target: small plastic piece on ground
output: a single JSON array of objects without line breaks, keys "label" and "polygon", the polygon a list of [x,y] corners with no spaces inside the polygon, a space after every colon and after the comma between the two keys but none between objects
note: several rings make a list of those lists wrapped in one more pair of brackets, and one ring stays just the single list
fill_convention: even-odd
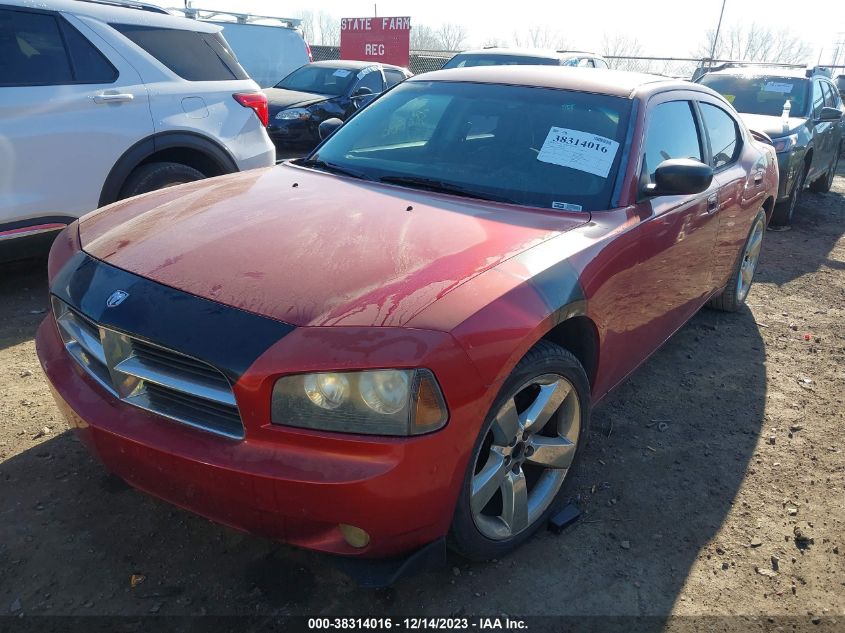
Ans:
[{"label": "small plastic piece on ground", "polygon": [[548,529],[555,534],[559,534],[567,527],[574,523],[580,516],[581,512],[574,503],[570,503],[561,510],[549,518]]}]

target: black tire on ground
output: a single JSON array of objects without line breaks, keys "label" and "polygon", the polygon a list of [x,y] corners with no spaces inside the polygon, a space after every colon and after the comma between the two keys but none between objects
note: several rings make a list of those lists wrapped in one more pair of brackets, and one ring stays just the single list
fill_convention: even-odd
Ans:
[{"label": "black tire on ground", "polygon": [[155,162],[140,166],[131,173],[124,184],[120,194],[120,199],[126,198],[176,185],[200,180],[206,177],[203,173],[189,166],[180,163],[170,162]]},{"label": "black tire on ground", "polygon": [[[462,483],[462,487],[447,540],[449,548],[467,559],[479,561],[500,557],[520,546],[548,521],[549,516],[559,508],[566,495],[587,437],[591,410],[589,381],[581,364],[569,351],[548,341],[542,340],[529,350],[517,365],[503,385],[479,433]],[[482,534],[474,522],[470,505],[471,482],[475,471],[477,458],[494,421],[495,415],[508,399],[513,398],[519,387],[531,379],[550,373],[556,373],[567,379],[574,388],[580,407],[580,424],[575,455],[558,492],[549,506],[535,521],[522,531],[506,540],[493,540]],[[561,414],[559,409],[552,419]]]},{"label": "black tire on ground", "polygon": [[815,193],[824,193],[829,192],[832,186],[838,165],[839,159],[839,154],[837,153],[834,157],[828,171],[822,176],[810,184],[810,190]]},{"label": "black tire on ground", "polygon": [[785,226],[790,224],[806,181],[807,173],[810,165],[806,165],[793,187],[792,191],[788,199],[775,205],[770,223],[775,226]]},{"label": "black tire on ground", "polygon": [[[707,306],[721,311],[730,312],[736,312],[744,305],[750,286],[742,293],[738,290],[739,283],[747,248],[759,224],[762,228],[759,233],[761,241],[765,233],[765,212],[761,210],[756,216],[736,263],[732,274],[724,290],[719,294],[710,299]],[[756,270],[756,263],[752,273],[752,284],[753,282],[753,275]]]}]

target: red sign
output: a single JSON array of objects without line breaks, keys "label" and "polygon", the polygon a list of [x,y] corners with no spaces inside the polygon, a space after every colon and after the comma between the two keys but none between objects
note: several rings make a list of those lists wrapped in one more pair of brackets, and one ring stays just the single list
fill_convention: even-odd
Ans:
[{"label": "red sign", "polygon": [[341,20],[341,59],[374,61],[407,67],[409,63],[410,37],[410,17],[374,17],[372,18],[345,18]]}]

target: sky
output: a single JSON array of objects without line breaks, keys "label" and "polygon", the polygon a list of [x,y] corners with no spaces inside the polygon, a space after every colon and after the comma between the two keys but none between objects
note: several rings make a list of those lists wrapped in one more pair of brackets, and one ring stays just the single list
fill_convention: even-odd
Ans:
[{"label": "sky", "polygon": [[[532,26],[543,25],[561,33],[570,48],[601,51],[602,35],[621,33],[638,39],[645,55],[684,57],[689,55],[704,39],[706,31],[716,27],[723,0],[600,0],[590,2],[523,0],[517,3],[503,2],[475,2],[448,0],[382,0],[378,2],[351,0],[314,0],[310,2],[262,0],[194,0],[193,7],[295,18],[302,10],[323,11],[339,17],[372,17],[376,6],[379,16],[410,16],[412,25],[421,24],[436,27],[445,22],[459,23],[468,30],[468,46],[480,46],[493,39],[511,40],[515,31],[525,31]],[[845,0],[823,1],[824,11],[800,10],[800,3],[793,0],[726,0],[723,29],[756,21],[774,30],[788,28],[815,48],[813,63],[821,53],[824,64],[824,50],[830,51],[835,40],[845,40]],[[179,6],[182,0],[151,0],[163,6]]]}]

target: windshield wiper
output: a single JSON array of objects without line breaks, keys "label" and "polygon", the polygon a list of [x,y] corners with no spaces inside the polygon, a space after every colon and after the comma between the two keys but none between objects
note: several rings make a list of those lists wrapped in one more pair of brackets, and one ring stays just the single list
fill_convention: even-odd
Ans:
[{"label": "windshield wiper", "polygon": [[338,165],[319,159],[302,159],[294,163],[301,166],[313,168],[335,174],[344,175],[363,180],[374,180],[363,172]]},{"label": "windshield wiper", "polygon": [[492,194],[479,192],[463,187],[463,186],[429,178],[412,176],[384,176],[378,180],[383,183],[401,185],[436,192],[449,194],[476,199],[515,204],[514,200]]}]

